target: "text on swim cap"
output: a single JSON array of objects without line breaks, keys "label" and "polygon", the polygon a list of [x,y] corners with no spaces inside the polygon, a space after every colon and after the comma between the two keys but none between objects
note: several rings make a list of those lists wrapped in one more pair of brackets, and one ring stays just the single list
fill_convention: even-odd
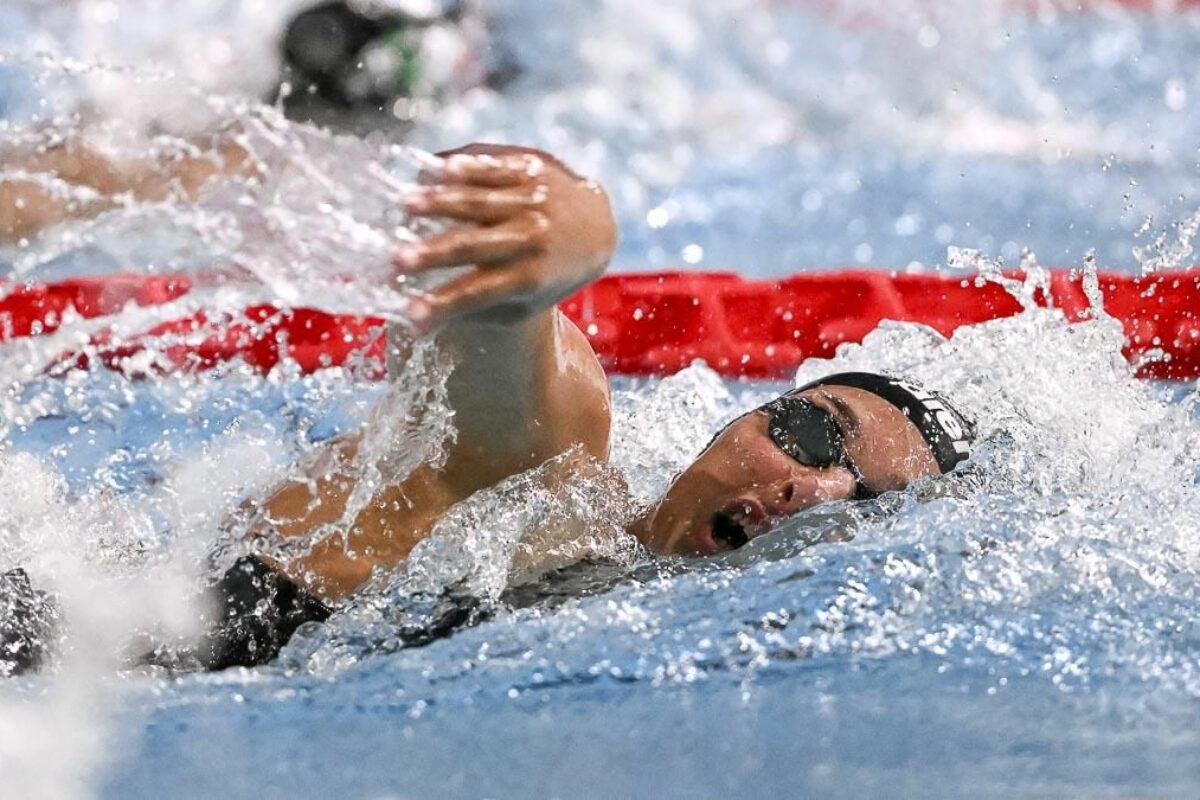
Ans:
[{"label": "text on swim cap", "polygon": [[893,379],[893,383],[909,392],[915,397],[932,413],[937,423],[950,439],[955,451],[960,454],[965,454],[969,452],[969,446],[966,440],[966,431],[958,415],[947,408],[937,395],[919,386],[899,380]]}]

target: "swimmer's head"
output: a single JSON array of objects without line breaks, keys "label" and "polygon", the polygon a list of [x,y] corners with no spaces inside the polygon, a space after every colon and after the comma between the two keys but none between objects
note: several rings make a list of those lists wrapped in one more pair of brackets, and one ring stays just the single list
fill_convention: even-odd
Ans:
[{"label": "swimmer's head", "polygon": [[286,113],[292,118],[318,121],[338,127],[373,127],[372,122],[406,123],[418,120],[473,87],[491,82],[498,68],[486,59],[490,51],[479,7],[464,0],[409,0],[365,3],[348,0],[321,0],[304,8],[289,22],[281,44],[284,65],[283,79],[289,90],[281,95]]},{"label": "swimmer's head", "polygon": [[841,373],[810,383],[742,416],[723,429],[688,468],[678,475],[663,497],[634,528],[640,540],[656,551],[673,554],[709,554],[737,547],[798,511],[831,501],[868,498],[887,491],[900,490],[919,479],[948,472],[968,457],[975,427],[944,398],[908,381],[867,373]]}]

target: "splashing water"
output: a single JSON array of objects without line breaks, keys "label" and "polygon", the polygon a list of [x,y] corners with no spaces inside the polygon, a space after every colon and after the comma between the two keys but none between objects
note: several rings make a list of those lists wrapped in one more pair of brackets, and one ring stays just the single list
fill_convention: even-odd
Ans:
[{"label": "splashing water", "polygon": [[[288,363],[264,378],[238,364],[215,372],[146,382],[96,369],[59,369],[55,379],[45,373],[64,350],[92,351],[91,336],[104,328],[124,337],[201,308],[238,312],[249,303],[270,302],[285,308],[320,297],[323,308],[373,312],[402,321],[406,294],[422,281],[397,282],[389,256],[396,243],[436,229],[407,220],[399,200],[432,157],[413,148],[344,136],[288,122],[271,109],[188,91],[189,96],[219,122],[201,141],[220,151],[210,157],[193,141],[163,134],[148,140],[124,120],[80,129],[69,120],[47,130],[8,125],[1,144],[14,159],[34,159],[34,169],[5,169],[0,180],[41,189],[54,199],[92,214],[21,239],[9,248],[9,279],[33,280],[113,269],[189,274],[197,289],[164,307],[136,308],[97,321],[69,317],[53,335],[2,344],[0,413],[0,542],[4,569],[22,568],[37,589],[53,595],[61,634],[44,689],[5,689],[0,747],[6,785],[22,796],[86,797],[98,766],[111,754],[123,687],[113,675],[153,644],[197,636],[197,584],[208,579],[201,564],[220,563],[243,547],[232,511],[243,500],[297,474],[318,440],[369,417],[371,434],[347,468],[361,483],[345,509],[349,520],[369,501],[372,488],[402,479],[420,463],[439,463],[442,442],[454,433],[443,390],[450,363],[427,343],[417,343],[382,392],[364,387],[352,367],[297,382]],[[133,191],[96,189],[36,162],[66,152],[144,168]],[[170,178],[181,163],[220,161],[231,148],[245,167],[212,177],[196,192]],[[129,374],[154,374],[153,363],[170,344],[163,340]],[[75,69],[44,58],[46,72],[59,78]],[[149,180],[166,186],[160,197],[138,197]],[[51,768],[47,759],[68,759],[71,769]],[[47,448],[58,433],[68,438]],[[39,735],[21,735],[32,724]]]},{"label": "splashing water", "polygon": [[[489,55],[516,76],[497,91],[481,86],[453,98],[410,133],[412,142],[432,151],[478,139],[543,145],[609,186],[624,230],[617,266],[638,269],[694,264],[774,275],[833,264],[936,265],[950,243],[1016,259],[1024,248],[1038,252],[1046,264],[1072,264],[1092,248],[1103,266],[1128,266],[1131,237],[1149,216],[1164,222],[1188,216],[1196,209],[1196,115],[1187,112],[1199,89],[1186,69],[1200,16],[1157,3],[1158,14],[1131,13],[1116,3],[1085,4],[1091,13],[1075,13],[1078,3],[1038,2],[1030,15],[1004,0],[975,3],[917,0],[876,8],[846,0],[822,3],[672,0],[647,13],[643,4],[614,0],[590,4],[508,0],[488,4]],[[70,18],[85,34],[66,35],[64,14],[47,21],[37,7],[14,10],[14,46],[140,68],[152,60],[204,87],[260,101],[277,70],[270,63],[291,5],[237,4],[237,32],[226,29],[228,2],[190,0],[194,25],[181,27],[162,3],[87,3],[115,19]],[[28,112],[42,121],[77,112],[93,72],[80,79],[42,81]],[[146,32],[136,40],[168,42],[187,34],[213,43],[209,47],[148,50],[111,31],[133,25]],[[124,103],[171,92],[101,72]],[[151,117],[151,130],[174,130],[175,106],[149,104],[130,119]],[[205,104],[188,98],[189,114],[212,118]]]},{"label": "splashing water", "polygon": [[[201,302],[222,306],[218,288],[240,278],[243,285],[232,301],[263,299],[291,306],[318,298],[327,309],[403,316],[406,284],[414,281],[397,277],[390,258],[398,243],[434,229],[430,224],[415,224],[404,215],[402,198],[413,186],[418,168],[434,163],[433,157],[416,149],[336,135],[315,128],[290,123],[269,108],[235,104],[224,109],[220,131],[207,140],[222,153],[204,154],[191,141],[161,136],[149,143],[134,137],[114,146],[111,141],[130,133],[115,125],[77,135],[57,130],[51,134],[14,132],[10,138],[15,155],[98,150],[98,158],[118,164],[138,160],[136,184],[157,180],[170,186],[164,199],[155,203],[128,192],[105,198],[90,186],[66,186],[58,175],[17,170],[0,172],[0,179],[15,182],[35,181],[63,202],[106,209],[93,218],[56,224],[33,241],[21,239],[12,256],[12,272],[19,278],[44,278],[66,270],[91,272],[105,264],[150,272],[195,273],[201,285],[210,288]],[[218,174],[204,182],[193,199],[178,185],[174,170],[189,157],[233,174]],[[217,99],[207,98],[215,109],[228,105]],[[241,163],[231,166],[227,151]]]},{"label": "splashing water", "polygon": [[648,15],[641,3],[615,0],[589,5],[511,1],[488,5],[496,43],[517,66],[517,78],[500,94],[481,90],[463,95],[413,134],[431,150],[471,140],[508,140],[541,144],[601,178],[614,196],[625,234],[617,265],[633,269],[692,264],[772,275],[836,264],[936,265],[949,243],[1001,254],[1012,261],[1027,247],[1051,264],[1074,264],[1091,247],[1104,265],[1128,265],[1130,236],[1147,214],[1170,220],[1195,209],[1194,116],[1186,113],[1194,77],[1180,72],[1195,38],[1196,14],[1136,16],[1108,3],[1092,14],[1060,14],[1075,4],[1037,3],[1038,15],[1019,14],[1010,3],[909,2],[896,4],[759,2],[710,3],[670,0]]},{"label": "splashing water", "polygon": [[[822,507],[725,558],[692,565],[673,579],[631,565],[619,570],[641,616],[685,615],[651,634],[635,660],[619,668],[628,679],[692,681],[710,669],[754,672],[782,658],[880,658],[921,651],[1020,673],[1047,671],[1053,684],[1073,688],[1115,680],[1145,682],[1195,694],[1200,688],[1190,662],[1169,655],[1173,646],[1117,618],[1131,608],[1152,607],[1152,619],[1181,612],[1194,599],[1197,559],[1195,503],[1200,466],[1193,402],[1165,402],[1159,389],[1138,382],[1119,354],[1123,336],[1118,323],[1106,317],[1070,326],[1056,310],[1031,308],[1016,317],[967,328],[948,340],[918,325],[890,323],[830,361],[809,361],[796,378],[797,384],[841,370],[882,370],[912,376],[946,392],[978,422],[983,444],[962,484],[941,481],[881,500],[872,510]],[[294,650],[290,665],[320,673],[357,664],[396,628],[379,622],[405,606],[396,596],[435,595],[449,587],[493,602],[515,580],[514,549],[534,532],[562,529],[564,517],[597,539],[568,553],[623,558],[619,525],[640,498],[654,497],[725,419],[772,396],[768,389],[740,389],[737,401],[706,368],[694,367],[654,387],[618,395],[617,406],[633,422],[614,443],[614,464],[630,486],[579,474],[576,489],[564,500],[537,488],[554,464],[477,496],[446,519],[435,536],[415,552],[400,584],[371,599]],[[592,652],[565,643],[573,639],[621,638],[591,616],[597,601],[580,600],[554,616],[523,612],[513,633],[529,646],[524,627],[550,628],[533,652],[555,659],[584,672]],[[750,631],[723,614],[684,614],[693,593],[714,591],[714,579],[729,593],[774,608],[778,622]],[[729,625],[700,664],[684,670],[675,642],[713,638],[712,626]],[[522,666],[493,666],[506,680],[521,683]],[[508,626],[488,632],[490,646],[505,649]],[[837,533],[820,537],[835,543],[813,547],[812,529],[822,525]],[[1013,358],[1036,345],[1037,359]],[[1082,662],[1063,653],[1089,654]]]},{"label": "splashing water", "polygon": [[1150,273],[1190,266],[1194,263],[1195,250],[1194,243],[1200,230],[1200,209],[1191,215],[1172,223],[1169,230],[1159,231],[1148,245],[1134,248],[1133,253],[1145,273]]},{"label": "splashing water", "polygon": [[[745,736],[780,735],[768,706],[826,692],[836,726],[863,741],[879,741],[869,687],[895,680],[940,715],[948,730],[926,732],[936,747],[950,747],[967,699],[934,700],[930,687],[972,685],[982,698],[996,692],[1067,720],[1098,703],[1115,703],[1127,726],[1156,725],[1140,716],[1169,702],[1191,709],[1200,691],[1194,655],[1200,545],[1196,542],[1200,431],[1196,423],[1196,395],[1137,382],[1118,352],[1123,338],[1116,323],[1104,317],[1071,326],[1053,309],[1030,308],[1018,316],[961,330],[949,340],[915,324],[889,324],[830,360],[804,364],[796,383],[844,369],[893,370],[940,388],[977,419],[984,443],[961,479],[933,481],[862,507],[828,506],[802,514],[793,524],[719,559],[656,563],[621,542],[619,521],[705,442],[722,421],[772,395],[765,387],[725,386],[699,365],[654,385],[618,389],[618,413],[637,424],[617,436],[613,466],[624,478],[568,458],[482,493],[452,513],[396,579],[365,594],[322,628],[299,636],[278,665],[237,686],[242,701],[281,721],[353,707],[354,730],[382,718],[458,742],[462,715],[487,709],[479,724],[516,726],[540,702],[614,702],[618,724],[661,731],[652,720],[672,687],[694,687],[693,725],[731,685],[746,701],[720,713]],[[519,565],[519,550],[532,534],[567,544],[567,561],[582,552],[611,559],[605,566],[562,566],[549,548],[551,573],[523,591],[518,584],[540,574]],[[162,724],[183,720],[214,700],[212,679],[190,679],[171,688],[172,709],[158,712]],[[490,620],[422,649],[403,649],[406,627]],[[1028,738],[1028,712],[989,706],[985,730]],[[541,488],[548,472],[569,466],[579,476],[565,497]],[[498,761],[483,755],[477,780],[506,774]],[[1100,786],[1099,779],[1067,771],[1066,785]],[[565,731],[588,730],[583,718],[558,716]],[[341,752],[337,742],[317,730],[323,753]],[[433,787],[425,772],[406,777],[406,785]],[[249,735],[227,714],[220,725],[237,736]],[[758,776],[769,784],[796,777],[772,771]],[[636,700],[638,687],[652,687],[658,700]],[[655,754],[696,753],[658,744]],[[843,753],[833,764],[855,765],[857,756]],[[350,785],[373,787],[369,770]],[[196,740],[186,732],[174,737],[181,748]],[[653,783],[635,759],[628,767]],[[575,550],[581,531],[592,540]]]},{"label": "splashing water", "polygon": [[[143,381],[83,368],[51,381],[41,368],[85,342],[96,324],[73,319],[53,336],[3,345],[0,351],[0,567],[21,566],[62,599],[62,653],[44,677],[8,680],[0,692],[0,771],[13,796],[88,796],[107,769],[112,795],[247,793],[269,765],[279,793],[445,794],[445,776],[460,776],[463,794],[690,793],[710,797],[730,780],[766,793],[892,788],[896,764],[921,756],[928,772],[974,788],[1003,785],[1020,755],[998,757],[976,740],[1013,741],[1013,750],[1039,748],[1038,719],[1064,719],[1076,740],[1091,742],[1032,791],[1194,787],[1166,765],[1127,778],[1103,770],[1114,724],[1096,708],[1115,707],[1123,731],[1150,752],[1196,743],[1186,716],[1198,703],[1198,428],[1195,390],[1138,383],[1120,355],[1122,332],[1111,318],[1067,325],[1059,313],[1026,303],[1022,315],[960,331],[950,341],[917,325],[887,324],[831,361],[805,363],[796,381],[844,369],[894,370],[940,388],[977,418],[984,441],[967,473],[862,505],[831,504],[799,517],[735,553],[706,561],[655,561],[623,535],[622,524],[707,442],[713,430],[772,395],[771,386],[726,384],[700,364],[661,382],[617,382],[611,465],[571,455],[479,494],[441,522],[437,532],[394,574],[381,575],[324,627],[302,631],[275,666],[178,680],[126,673],[113,679],[133,639],[187,634],[198,564],[216,547],[222,560],[240,552],[219,529],[241,499],[295,476],[315,446],[370,419],[369,447],[350,465],[367,488],[437,458],[453,421],[443,405],[447,363],[430,348],[384,387],[366,387],[350,369],[299,379],[284,365],[264,379],[236,365],[209,374]],[[755,274],[789,272],[812,264],[935,262],[952,241],[951,266],[1000,281],[995,253],[1011,261],[1030,247],[1050,261],[1077,262],[1088,246],[1102,261],[1127,261],[1132,230],[1151,212],[1159,219],[1184,218],[1139,257],[1146,270],[1183,265],[1192,256],[1191,79],[1171,64],[1194,40],[1194,19],[1134,21],[1119,12],[1087,20],[1015,20],[999,4],[837,4],[824,17],[807,4],[670,2],[649,9],[623,0],[574,7],[496,3],[493,25],[526,34],[510,38],[522,74],[509,96],[479,90],[455,100],[415,137],[429,149],[481,137],[550,145],[582,169],[600,171],[628,231],[620,260],[628,265],[744,264]],[[253,169],[215,180],[194,198],[170,192],[154,202],[98,198],[55,174],[26,172],[69,200],[112,203],[100,216],[47,231],[4,252],[10,273],[35,278],[127,268],[202,277],[199,291],[165,307],[126,310],[112,323],[131,334],[203,306],[235,309],[260,299],[402,316],[405,286],[383,289],[393,242],[415,234],[394,201],[424,162],[423,151],[294,125],[247,101],[183,92],[193,112],[147,144],[144,115],[99,127],[34,111],[36,125],[8,124],[4,145],[35,146],[75,135],[117,157],[191,154],[197,141],[229,138],[252,156]],[[54,58],[41,80],[46,95],[112,79]],[[911,710],[895,736],[916,741],[888,750],[890,723],[877,709]],[[1027,301],[1043,279],[1029,250],[1026,281],[1007,285]],[[1141,71],[1125,84],[1128,96],[1096,95],[1136,59]],[[414,753],[403,780],[372,762]],[[595,780],[589,791],[546,766]],[[349,774],[327,775],[316,764],[356,765]],[[541,736],[527,735],[543,716],[554,720]]]}]

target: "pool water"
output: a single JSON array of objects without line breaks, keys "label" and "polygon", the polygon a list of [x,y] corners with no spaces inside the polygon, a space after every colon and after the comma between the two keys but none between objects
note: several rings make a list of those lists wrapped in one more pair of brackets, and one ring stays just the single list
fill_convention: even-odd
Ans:
[{"label": "pool water", "polygon": [[[1051,309],[964,329],[949,342],[920,326],[888,324],[830,362],[806,362],[795,381],[850,368],[897,370],[948,391],[978,420],[984,441],[961,479],[928,482],[866,504],[821,506],[734,553],[707,560],[662,561],[635,548],[619,523],[656,495],[722,423],[778,391],[778,385],[728,383],[700,364],[662,381],[616,380],[612,466],[552,464],[463,503],[395,575],[383,575],[324,626],[305,631],[267,668],[175,677],[118,668],[134,634],[186,631],[191,591],[223,515],[325,440],[373,415],[395,423],[374,435],[381,463],[402,474],[412,453],[436,455],[447,424],[437,397],[446,366],[428,352],[387,388],[342,372],[259,376],[233,365],[216,374],[136,381],[98,368],[45,379],[39,367],[87,328],[74,322],[57,339],[0,348],[0,569],[20,564],[61,597],[68,628],[54,669],[0,686],[0,770],[11,796],[457,797],[1194,795],[1200,782],[1195,721],[1200,705],[1200,417],[1194,385],[1140,383],[1120,356],[1121,326],[1105,317],[1069,326]],[[1128,14],[1111,8],[1036,17],[991,4],[904,2],[883,13],[864,3],[602,2],[587,6],[507,0],[488,10],[499,44],[522,69],[504,97],[472,91],[405,134],[424,149],[491,138],[543,144],[606,181],[623,228],[616,269],[688,266],[769,275],[843,264],[934,270],[957,247],[956,261],[1081,265],[1088,249],[1100,264],[1131,271],[1188,265],[1197,205],[1195,14]],[[275,195],[237,185],[189,206],[129,207],[5,250],[9,272],[37,277],[128,268],[200,270],[232,258],[262,280],[232,295],[201,294],[218,305],[298,291],[335,273],[319,258],[340,249],[378,269],[393,182],[407,180],[421,156],[387,142],[326,138],[223,98],[205,112],[236,119],[314,169],[278,172]],[[12,136],[88,93],[90,74],[62,65],[61,56],[118,56],[108,17],[85,23],[14,4],[5,35],[47,43],[56,56],[6,60],[0,89]],[[336,224],[303,226],[297,247],[255,224],[263,219],[313,221],[323,199],[356,190]],[[480,620],[419,647],[400,647],[402,626],[434,629],[446,608],[478,608]],[[231,39],[234,56],[266,63],[267,41]],[[547,491],[540,472],[578,469],[570,492]],[[348,289],[336,302],[378,309],[388,298]],[[160,5],[142,4],[137,25],[170,29]],[[219,5],[192,1],[188,13],[219,30]],[[176,308],[122,314],[133,330]],[[220,89],[260,97],[260,78]],[[257,30],[275,30],[274,11],[258,9]],[[203,236],[219,218],[235,236]]]}]

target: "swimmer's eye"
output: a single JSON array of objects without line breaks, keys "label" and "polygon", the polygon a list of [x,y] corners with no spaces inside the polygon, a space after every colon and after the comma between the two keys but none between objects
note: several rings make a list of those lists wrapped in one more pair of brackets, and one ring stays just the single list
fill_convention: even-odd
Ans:
[{"label": "swimmer's eye", "polygon": [[845,450],[845,430],[831,412],[814,404],[810,400],[792,395],[785,395],[760,408],[768,415],[768,433],[773,442],[790,457],[802,465],[822,469],[840,465],[849,470],[855,481],[854,499],[869,499],[879,494],[864,484],[861,472]]}]

